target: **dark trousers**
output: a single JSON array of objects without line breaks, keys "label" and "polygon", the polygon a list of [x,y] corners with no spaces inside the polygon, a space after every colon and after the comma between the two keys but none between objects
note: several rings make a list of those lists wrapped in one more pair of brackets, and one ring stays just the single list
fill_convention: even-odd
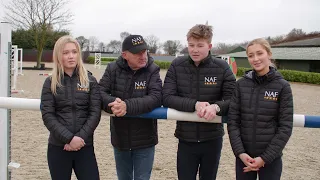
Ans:
[{"label": "dark trousers", "polygon": [[199,180],[215,180],[219,164],[221,153],[223,139],[221,137],[214,140],[207,141],[203,142],[185,142],[180,140],[178,145],[177,160],[177,164],[178,180],[195,180],[199,170]]},{"label": "dark trousers", "polygon": [[78,151],[71,152],[63,150],[64,147],[56,146],[49,144],[48,147],[47,155],[49,168],[52,180],[71,180],[72,168],[76,175],[78,180],[99,180],[99,173],[97,164],[94,152],[94,148],[92,145],[84,147]]},{"label": "dark trousers", "polygon": [[267,164],[263,167],[258,170],[260,171],[252,171],[245,173],[244,174],[243,169],[245,166],[243,162],[242,162],[240,158],[236,158],[236,179],[239,180],[256,180],[257,178],[257,176],[259,176],[259,180],[280,180],[282,171],[282,161],[281,157],[276,159],[270,164]]}]

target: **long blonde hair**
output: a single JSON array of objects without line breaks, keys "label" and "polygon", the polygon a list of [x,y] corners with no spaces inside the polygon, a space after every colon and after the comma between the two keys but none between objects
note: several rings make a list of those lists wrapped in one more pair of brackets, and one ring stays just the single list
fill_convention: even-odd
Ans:
[{"label": "long blonde hair", "polygon": [[84,87],[88,87],[89,85],[89,80],[87,71],[85,68],[83,63],[81,49],[79,44],[76,39],[75,39],[71,36],[67,35],[61,37],[56,41],[53,52],[53,59],[54,65],[52,74],[51,79],[51,90],[54,95],[58,94],[57,93],[57,87],[62,87],[62,85],[61,81],[64,76],[64,69],[62,61],[63,50],[66,44],[69,43],[74,43],[78,54],[77,59],[77,66],[75,70],[76,70],[79,76],[81,86]]}]

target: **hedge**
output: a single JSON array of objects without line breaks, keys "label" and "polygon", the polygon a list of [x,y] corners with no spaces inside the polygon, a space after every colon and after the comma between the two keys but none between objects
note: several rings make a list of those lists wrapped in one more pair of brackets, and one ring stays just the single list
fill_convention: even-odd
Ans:
[{"label": "hedge", "polygon": [[320,73],[306,72],[290,70],[279,70],[279,71],[284,77],[287,81],[298,82],[308,83],[315,84],[320,84]]},{"label": "hedge", "polygon": [[[117,58],[115,57],[109,57],[105,58],[107,57],[102,57],[101,60],[101,62],[103,65],[108,63],[109,62],[115,61]],[[94,64],[95,60],[95,57],[91,56],[89,56],[88,59],[88,63],[90,64]]]},{"label": "hedge", "polygon": [[[298,71],[290,70],[286,70],[280,69],[278,70],[287,81],[296,82],[308,83],[315,84],[320,84],[320,73],[308,72]],[[250,68],[246,68],[238,67],[237,76],[241,77],[244,75],[245,71],[252,69]]]},{"label": "hedge", "polygon": [[171,63],[172,62],[166,61],[160,61],[156,60],[154,61],[156,65],[157,64],[161,69],[168,69],[170,67]]}]

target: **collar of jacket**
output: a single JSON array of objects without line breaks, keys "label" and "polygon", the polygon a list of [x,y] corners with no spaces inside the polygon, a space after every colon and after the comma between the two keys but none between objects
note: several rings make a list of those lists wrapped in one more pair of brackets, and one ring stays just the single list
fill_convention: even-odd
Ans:
[{"label": "collar of jacket", "polygon": [[275,79],[278,79],[283,78],[281,75],[275,68],[270,66],[269,68],[269,72],[266,74],[262,76],[258,76],[256,71],[252,70],[246,71],[245,75],[244,76],[244,77],[252,80],[258,84],[262,84],[266,82],[269,82]]},{"label": "collar of jacket", "polygon": [[[76,76],[78,76],[78,67],[76,67],[73,72],[71,76],[71,77]],[[64,72],[64,76],[70,76],[65,72]]]},{"label": "collar of jacket", "polygon": [[[205,65],[209,63],[210,61],[211,58],[212,60],[212,56],[210,50],[209,53],[207,57],[200,61],[199,67],[201,65]],[[189,63],[194,65],[194,62],[190,56],[189,54],[188,58],[189,56]]]},{"label": "collar of jacket", "polygon": [[[78,67],[78,65],[74,70],[71,77],[76,76],[80,75],[79,74]],[[88,75],[92,75],[92,72],[91,72],[87,70]],[[69,76],[69,75],[64,72],[64,76]]]},{"label": "collar of jacket", "polygon": [[[132,70],[129,66],[126,59],[125,59],[121,56],[119,56],[117,60],[116,61],[116,62],[119,66],[120,67],[127,70]],[[148,61],[145,67],[144,67],[140,69],[144,69],[151,65],[154,61],[154,60],[149,54],[148,52],[147,57],[148,55]],[[138,70],[140,70],[139,68]]]}]

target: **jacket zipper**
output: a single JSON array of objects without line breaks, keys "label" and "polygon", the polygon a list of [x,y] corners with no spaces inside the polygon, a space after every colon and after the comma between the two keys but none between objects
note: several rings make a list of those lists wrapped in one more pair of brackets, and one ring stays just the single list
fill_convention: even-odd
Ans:
[{"label": "jacket zipper", "polygon": [[74,95],[75,94],[74,89],[73,79],[72,77],[68,77],[70,78],[71,92],[72,107],[72,111],[73,117],[72,116],[73,122],[73,133],[77,132],[76,131],[76,108],[75,104]]},{"label": "jacket zipper", "polygon": [[254,152],[256,144],[256,133],[257,117],[257,111],[258,107],[260,88],[261,90],[260,86],[257,91],[256,100],[256,102],[254,112],[253,127],[252,142],[252,152]]},{"label": "jacket zipper", "polygon": [[251,91],[249,103],[249,108],[253,107],[252,106],[252,98],[255,87],[254,85],[251,89]]},{"label": "jacket zipper", "polygon": [[[131,120],[129,120],[128,125],[128,138],[130,152],[132,150],[131,137]],[[130,99],[133,93],[134,86],[131,84],[134,83],[134,79],[135,72],[131,71],[132,74],[130,75],[132,76],[131,81],[129,88],[131,88],[129,89],[129,93]],[[127,84],[128,79],[127,78],[126,83],[127,85],[128,83]],[[132,90],[131,87],[133,87]]]},{"label": "jacket zipper", "polygon": [[[197,73],[197,88],[196,92],[197,96],[197,100],[199,100],[199,69],[200,68],[196,67]],[[197,142],[200,142],[200,136],[199,127],[199,123],[196,123],[197,138]]]},{"label": "jacket zipper", "polygon": [[65,91],[65,99],[68,99],[68,90],[66,86],[67,85],[66,80],[64,77],[63,84],[64,82],[63,86],[65,87],[63,87]]}]

